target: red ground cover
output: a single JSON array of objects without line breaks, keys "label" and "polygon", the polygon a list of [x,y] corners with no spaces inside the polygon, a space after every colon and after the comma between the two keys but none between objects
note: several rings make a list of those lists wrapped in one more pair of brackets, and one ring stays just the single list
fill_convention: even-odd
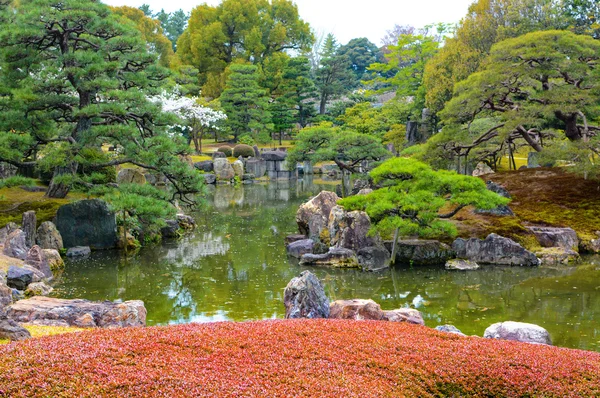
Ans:
[{"label": "red ground cover", "polygon": [[590,352],[445,334],[425,327],[387,322],[327,320],[204,324],[97,331],[62,335],[15,343],[0,348],[0,397],[118,397],[251,396],[272,397],[305,396],[326,397],[372,397],[483,396],[490,397],[533,396],[570,396],[585,397],[600,396],[600,354]]}]

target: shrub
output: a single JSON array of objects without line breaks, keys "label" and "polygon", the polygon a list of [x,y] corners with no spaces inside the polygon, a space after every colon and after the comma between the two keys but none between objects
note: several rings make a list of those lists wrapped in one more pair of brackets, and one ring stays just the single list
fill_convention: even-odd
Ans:
[{"label": "shrub", "polygon": [[232,156],[232,151],[231,147],[225,146],[224,146],[217,149],[217,152],[221,152],[225,154],[227,158]]},{"label": "shrub", "polygon": [[235,146],[233,150],[233,157],[239,158],[237,157],[241,156],[244,158],[251,157],[255,156],[254,150],[251,146],[242,144]]},{"label": "shrub", "polygon": [[238,139],[239,144],[243,144],[251,146],[256,144],[255,140],[250,135],[247,134],[242,136]]},{"label": "shrub", "polygon": [[20,186],[34,186],[35,184],[35,179],[19,176],[12,176],[14,177],[9,177],[4,179],[0,179],[0,189],[3,188],[10,188]]}]

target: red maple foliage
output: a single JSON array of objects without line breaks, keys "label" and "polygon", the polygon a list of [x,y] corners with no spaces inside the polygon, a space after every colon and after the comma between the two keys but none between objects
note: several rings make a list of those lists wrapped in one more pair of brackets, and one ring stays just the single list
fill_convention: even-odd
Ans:
[{"label": "red maple foliage", "polygon": [[600,396],[600,353],[447,334],[425,327],[391,322],[328,320],[282,320],[241,323],[194,324],[175,326],[93,331],[48,337],[10,344],[0,349],[0,397],[262,397],[401,397],[460,396],[511,397],[515,396],[582,397]]}]

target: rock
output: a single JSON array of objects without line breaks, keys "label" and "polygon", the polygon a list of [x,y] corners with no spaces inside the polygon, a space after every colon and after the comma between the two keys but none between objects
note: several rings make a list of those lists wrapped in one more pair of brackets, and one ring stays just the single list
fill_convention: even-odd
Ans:
[{"label": "rock", "polygon": [[371,246],[369,247],[361,248],[357,253],[358,262],[362,269],[366,271],[377,271],[388,268],[390,264],[390,253],[384,247],[378,246]]},{"label": "rock", "polygon": [[35,211],[28,211],[23,213],[22,218],[22,229],[26,236],[26,244],[29,248],[36,244],[36,234],[37,220]]},{"label": "rock", "polygon": [[330,319],[374,320],[381,321],[402,322],[406,322],[414,324],[424,325],[424,321],[419,311],[414,309],[404,308],[388,311],[383,311],[378,303],[371,300],[356,299],[352,300],[339,300],[330,304]]},{"label": "rock", "polygon": [[3,245],[9,234],[16,230],[21,228],[14,222],[9,222],[6,226],[0,229],[0,245]]},{"label": "rock", "polygon": [[266,161],[283,161],[287,158],[287,153],[282,151],[267,151],[262,153],[261,158]]},{"label": "rock", "polygon": [[10,266],[7,273],[7,286],[20,290],[25,290],[29,284],[33,282],[33,271],[25,269],[14,266]]},{"label": "rock", "polygon": [[45,278],[52,278],[53,274],[47,259],[43,250],[40,246],[34,245],[29,251],[25,260],[25,264],[29,265],[42,272]]},{"label": "rock", "polygon": [[537,227],[527,227],[535,236],[542,247],[550,248],[551,247],[559,247],[566,250],[577,251],[579,246],[579,240],[576,233],[573,229],[569,228],[541,227]]},{"label": "rock", "polygon": [[286,246],[290,244],[298,241],[307,239],[305,235],[297,234],[293,234],[295,235],[289,235],[285,237],[285,242]]},{"label": "rock", "polygon": [[121,225],[118,229],[118,237],[117,248],[123,250],[134,250],[139,247],[139,243],[132,234],[128,231],[124,231],[124,229]]},{"label": "rock", "polygon": [[250,173],[244,173],[242,177],[242,181],[253,181],[255,179],[255,175]]},{"label": "rock", "polygon": [[446,262],[445,267],[448,270],[476,270],[480,268],[480,266],[475,262],[467,260],[459,259],[451,259]]},{"label": "rock", "polygon": [[285,319],[311,318],[328,318],[330,310],[329,305],[329,301],[320,282],[315,275],[308,271],[303,271],[299,277],[294,278],[289,282],[284,291],[284,303],[286,311]]},{"label": "rock", "polygon": [[361,190],[355,195],[361,196],[365,196],[374,192],[373,189],[367,188]]},{"label": "rock", "polygon": [[550,345],[552,345],[550,336],[547,330],[537,325],[533,324],[509,321],[505,322],[496,323],[487,328],[484,333],[484,338],[508,340],[531,343]]},{"label": "rock", "polygon": [[567,265],[570,263],[578,262],[580,259],[579,253],[573,250],[566,249],[559,247],[551,247],[547,248],[543,248],[535,252],[536,257],[540,259],[542,265]]},{"label": "rock", "polygon": [[147,183],[146,179],[144,175],[140,170],[133,168],[122,168],[118,173],[116,179],[117,184],[138,184],[142,185]]},{"label": "rock", "polygon": [[216,183],[217,179],[216,175],[214,174],[205,174],[203,175],[205,184],[207,184],[211,185]]},{"label": "rock", "polygon": [[23,265],[22,269],[32,272],[33,276],[32,281],[34,283],[43,281],[47,279],[44,273],[38,269],[30,265],[26,264],[24,265]]},{"label": "rock", "polygon": [[212,156],[213,160],[217,159],[221,159],[225,158],[226,160],[226,155],[222,152],[214,152]]},{"label": "rock", "polygon": [[105,328],[145,326],[147,312],[142,301],[134,300],[121,303],[105,302],[92,302],[80,299],[72,300],[60,299],[36,296],[25,300],[18,301],[7,308],[7,314],[9,318],[22,323],[31,323],[40,325],[57,326],[98,327]]},{"label": "rock", "polygon": [[343,248],[330,248],[328,252],[324,254],[306,254],[301,257],[300,265],[329,266],[337,268],[359,268],[358,260],[355,253],[351,250]]},{"label": "rock", "polygon": [[40,296],[48,296],[54,289],[50,286],[43,282],[35,282],[37,283],[32,283],[28,285],[27,289],[25,291],[25,296],[27,297]]},{"label": "rock", "polygon": [[88,246],[78,246],[70,248],[67,251],[66,256],[70,258],[76,258],[87,257],[91,255],[91,248]]},{"label": "rock", "polygon": [[322,191],[315,197],[300,206],[296,214],[296,221],[298,225],[300,233],[305,235],[314,240],[322,241],[326,244],[329,244],[329,236],[322,236],[323,231],[327,235],[329,235],[328,226],[331,209],[337,205],[337,201],[340,199],[335,193],[327,191]]},{"label": "rock", "polygon": [[257,145],[255,145],[252,147],[254,151],[254,156],[257,158],[261,157],[260,156],[260,151]]},{"label": "rock", "polygon": [[443,332],[455,334],[463,336],[467,336],[466,335],[462,333],[459,329],[452,325],[442,325],[438,326],[434,329]]},{"label": "rock", "polygon": [[314,241],[310,239],[305,239],[298,241],[294,242],[286,246],[287,254],[292,257],[300,259],[304,254],[312,254],[313,252]]},{"label": "rock", "polygon": [[177,220],[165,220],[166,224],[166,226],[162,227],[160,232],[163,238],[177,238],[181,236],[180,228],[181,230],[181,228]]},{"label": "rock", "polygon": [[22,341],[31,338],[31,333],[11,319],[4,318],[0,318],[0,339],[7,339],[13,341]]},{"label": "rock", "polygon": [[491,215],[498,216],[516,216],[510,207],[506,205],[501,205],[497,207],[489,210],[476,209],[474,213],[481,214]]},{"label": "rock", "polygon": [[56,227],[60,232],[65,247],[70,248],[80,246],[88,246],[93,249],[98,250],[115,248],[117,244],[117,229],[115,213],[110,210],[107,203],[99,199],[93,199],[89,200],[84,200],[61,206],[58,210],[56,218]]},{"label": "rock", "polygon": [[[447,245],[435,240],[398,240],[395,264],[430,265],[439,265],[444,264],[450,259],[454,257],[454,251]],[[385,241],[385,247],[392,253],[393,241]]]},{"label": "rock", "polygon": [[356,180],[355,179],[351,193],[351,195],[355,195],[359,194],[359,192],[363,190],[372,189],[373,187],[372,180],[369,178],[360,178]]},{"label": "rock", "polygon": [[265,160],[258,158],[248,159],[245,163],[245,168],[247,173],[254,174],[256,178],[260,178],[264,176],[267,172],[267,163]]},{"label": "rock", "polygon": [[2,314],[4,310],[4,308],[12,303],[12,289],[9,287],[4,283],[0,283],[0,314]]},{"label": "rock", "polygon": [[502,186],[493,182],[494,181],[486,181],[486,185],[487,189],[497,194],[506,198],[511,198],[511,196],[509,192]]},{"label": "rock", "polygon": [[243,161],[239,160],[236,160],[232,165],[233,171],[234,169],[235,176],[239,177],[240,179],[243,177],[244,173],[244,165]]},{"label": "rock", "polygon": [[527,168],[536,168],[540,167],[539,160],[539,156],[537,152],[530,152],[528,153],[527,164]]},{"label": "rock", "polygon": [[476,177],[484,175],[493,174],[495,173],[493,169],[489,166],[483,162],[479,162],[481,163],[478,163],[475,169],[472,173],[472,177]]},{"label": "rock", "polygon": [[484,240],[473,238],[467,240],[460,238],[455,240],[452,246],[458,258],[467,259],[482,264],[510,265],[531,266],[536,266],[540,264],[540,260],[531,252],[525,249],[520,245],[510,239],[495,234],[491,234]]},{"label": "rock", "polygon": [[365,212],[359,211],[346,212],[341,206],[334,206],[330,212],[328,223],[328,228],[330,243],[331,246],[350,249],[356,251],[366,247],[382,245],[378,237],[373,237],[367,236],[371,227],[371,222],[369,217]]},{"label": "rock", "polygon": [[214,169],[214,164],[212,160],[205,160],[207,161],[203,161],[194,163],[194,167],[199,170],[209,173],[213,171]]},{"label": "rock", "polygon": [[48,263],[48,265],[52,271],[55,271],[64,268],[64,262],[60,254],[57,250],[51,249],[42,249]]},{"label": "rock", "polygon": [[218,158],[214,160],[214,171],[216,176],[218,180],[229,181],[235,177],[235,172],[232,166],[226,158]]},{"label": "rock", "polygon": [[180,227],[183,229],[188,230],[192,230],[196,227],[196,223],[193,217],[180,213],[176,214],[177,222],[178,222]]},{"label": "rock", "polygon": [[27,245],[27,237],[25,233],[20,229],[16,229],[9,234],[4,242],[3,254],[7,256],[23,260],[26,258],[29,248]]},{"label": "rock", "polygon": [[36,243],[43,249],[51,249],[59,251],[64,248],[62,236],[54,224],[54,223],[47,221],[43,222],[37,230],[37,238]]}]

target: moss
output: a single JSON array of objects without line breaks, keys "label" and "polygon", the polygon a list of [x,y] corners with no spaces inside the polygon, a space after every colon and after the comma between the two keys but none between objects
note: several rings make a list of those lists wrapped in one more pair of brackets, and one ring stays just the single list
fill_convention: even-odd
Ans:
[{"label": "moss", "polygon": [[[33,338],[38,338],[40,337],[57,335],[69,333],[81,332],[85,330],[80,328],[72,327],[45,326],[31,325],[26,324],[22,326],[29,331]],[[11,341],[4,339],[0,339],[0,344],[7,344]]]}]

